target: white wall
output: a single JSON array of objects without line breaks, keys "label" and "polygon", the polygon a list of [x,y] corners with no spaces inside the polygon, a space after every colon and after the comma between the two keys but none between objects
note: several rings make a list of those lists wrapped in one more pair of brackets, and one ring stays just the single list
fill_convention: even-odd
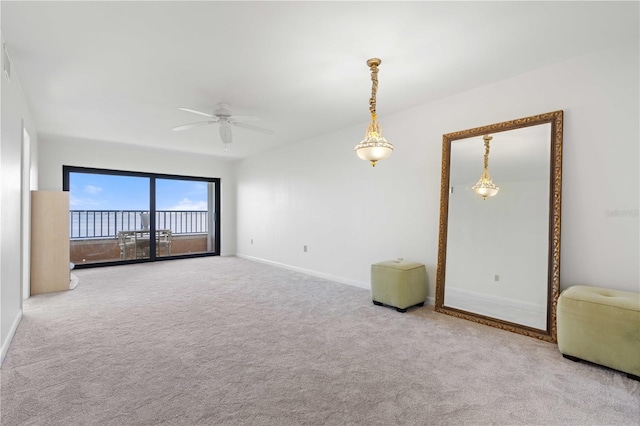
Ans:
[{"label": "white wall", "polygon": [[[639,222],[638,218],[639,178],[639,41],[635,39],[623,45],[518,76],[392,115],[384,115],[384,105],[379,105],[379,120],[388,140],[395,144],[394,155],[373,168],[357,158],[352,149],[364,134],[366,123],[312,139],[243,161],[238,166],[238,254],[303,269],[368,288],[370,263],[398,257],[424,263],[428,270],[429,297],[434,297],[437,256],[441,151],[441,137],[446,133],[561,109],[565,111],[563,178],[561,288],[581,284],[639,291]],[[308,253],[303,253],[302,246],[308,244]],[[616,216],[611,211],[623,212]]]},{"label": "white wall", "polygon": [[81,140],[64,137],[40,135],[39,187],[43,190],[62,190],[63,165],[155,173],[217,178],[221,178],[221,255],[233,255],[236,251],[236,189],[234,163],[220,160],[210,156],[189,154],[175,151],[156,150],[121,144],[90,140]]},{"label": "white wall", "polygon": [[[454,191],[449,196],[447,259],[446,277],[447,293],[453,287],[522,302],[546,306],[547,294],[549,231],[549,180],[541,181],[514,182],[493,177],[500,190],[495,197],[484,200],[471,190],[476,181],[454,186]],[[495,281],[496,274],[500,280]]]},{"label": "white wall", "polygon": [[22,259],[21,232],[21,200],[22,184],[21,167],[23,123],[31,137],[31,145],[32,165],[37,157],[37,135],[35,125],[14,68],[10,82],[0,66],[1,96],[0,179],[0,308],[0,327],[1,359],[3,360],[22,314],[21,273],[22,265],[28,270],[29,259]]}]

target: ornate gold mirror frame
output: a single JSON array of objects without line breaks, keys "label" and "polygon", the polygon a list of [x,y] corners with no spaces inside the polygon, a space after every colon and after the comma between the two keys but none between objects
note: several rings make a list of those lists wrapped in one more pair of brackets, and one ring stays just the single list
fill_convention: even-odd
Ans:
[{"label": "ornate gold mirror frame", "polygon": [[[440,211],[436,298],[435,311],[446,314],[551,342],[556,342],[556,308],[559,292],[560,260],[561,185],[562,169],[563,110],[552,112],[447,134],[443,135]],[[549,238],[547,282],[546,330],[532,327],[464,310],[446,305],[445,297],[447,244],[449,209],[451,154],[452,143],[458,140],[487,135],[497,136],[502,132],[550,123],[551,133],[549,139],[550,147],[548,239]]]}]

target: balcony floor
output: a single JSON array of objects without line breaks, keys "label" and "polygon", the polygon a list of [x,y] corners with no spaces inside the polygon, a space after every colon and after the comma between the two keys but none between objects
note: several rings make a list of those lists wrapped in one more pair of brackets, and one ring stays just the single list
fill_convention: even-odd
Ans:
[{"label": "balcony floor", "polygon": [[[110,261],[120,261],[120,249],[117,238],[112,237],[108,238],[76,239],[71,240],[70,259],[75,265],[100,263]],[[207,253],[207,236],[203,234],[195,235],[174,235],[171,244],[171,255],[177,255],[203,253]],[[159,257],[165,256],[164,251],[160,251]],[[129,254],[128,259],[132,259]]]}]

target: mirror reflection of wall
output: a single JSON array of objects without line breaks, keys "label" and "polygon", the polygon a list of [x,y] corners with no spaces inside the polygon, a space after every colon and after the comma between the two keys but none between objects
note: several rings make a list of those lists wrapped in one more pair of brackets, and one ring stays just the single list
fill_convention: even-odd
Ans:
[{"label": "mirror reflection of wall", "polygon": [[445,305],[541,329],[546,329],[547,271],[550,132],[550,124],[542,125],[496,133],[491,140],[490,168],[493,181],[501,187],[498,195],[484,199],[472,190],[483,169],[484,141],[482,136],[453,141],[451,147],[449,208]]},{"label": "mirror reflection of wall", "polygon": [[[443,179],[448,176],[448,188],[443,186],[442,193],[447,209],[440,225],[445,227],[446,242],[441,241],[440,257],[447,262],[439,263],[438,284],[442,296],[436,304],[437,310],[482,322],[493,319],[512,325],[515,332],[521,326],[541,331],[536,337],[553,335],[549,321],[555,284],[550,281],[551,256],[554,220],[550,220],[554,192],[553,171],[554,123],[547,121],[523,127],[510,125],[508,130],[501,131],[488,126],[458,133],[457,137],[445,138],[443,170]],[[492,181],[500,189],[492,196],[473,189],[485,171],[486,164]],[[561,112],[559,113],[561,141]]]}]

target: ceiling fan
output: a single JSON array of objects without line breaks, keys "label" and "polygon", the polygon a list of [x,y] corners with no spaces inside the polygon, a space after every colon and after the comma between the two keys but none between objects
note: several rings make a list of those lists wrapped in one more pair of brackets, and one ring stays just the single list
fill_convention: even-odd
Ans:
[{"label": "ceiling fan", "polygon": [[254,116],[246,116],[232,115],[230,104],[220,103],[215,106],[212,114],[187,108],[177,108],[180,110],[204,116],[210,118],[207,120],[178,126],[170,129],[174,131],[180,131],[202,126],[212,124],[219,124],[219,131],[222,142],[226,145],[232,142],[232,138],[231,125],[267,134],[275,133],[271,130],[254,125],[246,123],[246,121],[256,121],[259,119]]}]

